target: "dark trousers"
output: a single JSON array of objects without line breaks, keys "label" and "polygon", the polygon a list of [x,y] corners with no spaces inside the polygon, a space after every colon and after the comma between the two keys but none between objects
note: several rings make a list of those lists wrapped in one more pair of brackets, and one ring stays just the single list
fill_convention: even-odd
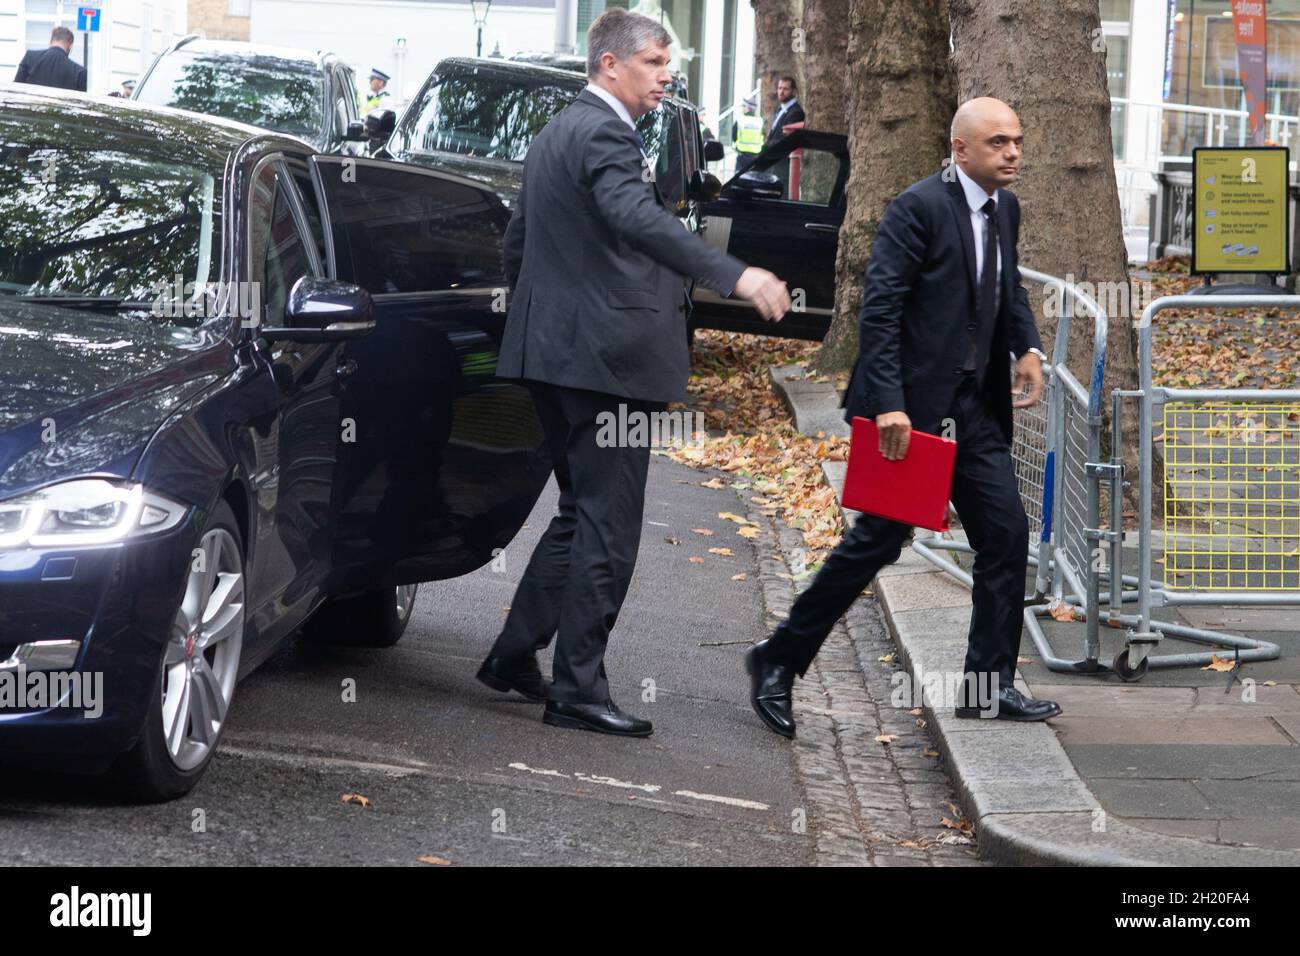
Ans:
[{"label": "dark trousers", "polygon": [[628,413],[650,413],[664,409],[663,403],[637,401],[602,393],[536,383],[529,383],[549,448],[560,493],[557,512],[535,549],[518,586],[502,632],[492,652],[506,659],[532,654],[546,647],[558,632],[549,698],[567,702],[604,702],[610,695],[603,660],[608,636],[617,619],[634,571],[641,530],[650,447],[601,446],[596,440],[602,428],[596,417],[608,411],[618,423],[620,403]]},{"label": "dark trousers", "polygon": [[[972,375],[960,385],[951,413],[956,425],[957,450],[951,498],[976,555],[973,572],[972,611],[964,673],[998,674],[999,686],[1011,687],[1020,644],[1028,544],[1028,523],[1019,495],[1009,447]],[[772,655],[793,665],[802,677],[831,629],[883,567],[897,559],[912,530],[907,526],[863,513],[844,536],[771,638]]]}]

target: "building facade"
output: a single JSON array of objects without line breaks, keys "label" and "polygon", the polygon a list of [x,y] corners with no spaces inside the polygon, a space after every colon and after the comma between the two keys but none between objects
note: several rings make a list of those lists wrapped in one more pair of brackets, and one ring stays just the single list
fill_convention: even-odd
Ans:
[{"label": "building facade", "polygon": [[[58,25],[72,29],[75,39],[71,57],[88,68],[88,92],[103,94],[120,90],[123,81],[140,77],[157,53],[188,30],[187,0],[99,0],[80,4],[70,0],[0,0],[0,81],[11,81],[26,50],[47,48],[52,30]],[[98,32],[83,33],[78,30],[78,8],[90,5],[100,10]]]}]

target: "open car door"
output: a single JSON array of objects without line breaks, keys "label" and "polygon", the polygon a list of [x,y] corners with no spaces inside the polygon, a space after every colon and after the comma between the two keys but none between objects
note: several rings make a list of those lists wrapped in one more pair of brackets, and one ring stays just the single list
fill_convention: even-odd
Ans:
[{"label": "open car door", "polygon": [[723,185],[720,197],[702,207],[704,240],[748,264],[768,269],[788,284],[795,308],[778,323],[765,322],[747,301],[722,297],[697,285],[693,293],[694,326],[820,340],[828,328],[834,304],[835,268],[839,229],[843,221],[849,166],[847,139],[842,135],[799,129],[767,145],[747,168]]},{"label": "open car door", "polygon": [[495,373],[508,302],[500,245],[509,215],[493,191],[471,180],[419,167],[372,159],[319,155],[311,158],[311,173],[325,212],[325,253],[331,275],[369,290],[375,302],[377,326],[363,338],[347,343],[343,357],[349,376],[342,408],[344,439],[335,494],[337,515],[332,594],[459,576],[484,565],[509,543],[528,516],[550,474],[549,456],[530,393],[517,382],[496,379]]}]

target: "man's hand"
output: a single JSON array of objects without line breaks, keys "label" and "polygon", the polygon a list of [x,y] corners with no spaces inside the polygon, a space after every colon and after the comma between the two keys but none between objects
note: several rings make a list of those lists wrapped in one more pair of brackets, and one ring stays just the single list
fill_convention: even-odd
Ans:
[{"label": "man's hand", "polygon": [[879,437],[879,451],[887,460],[894,461],[901,460],[905,457],[909,443],[912,428],[910,419],[906,413],[901,411],[892,411],[875,416]]},{"label": "man's hand", "polygon": [[[1034,406],[1039,402],[1043,389],[1043,378],[1040,358],[1032,352],[1027,352],[1018,360],[1016,374],[1011,390],[1013,408],[1025,408]],[[1029,388],[1028,396],[1022,398],[1016,398],[1027,384]]]},{"label": "man's hand", "polygon": [[791,302],[786,284],[766,270],[754,267],[747,267],[736,283],[733,294],[752,303],[765,320],[779,321],[790,308]]}]

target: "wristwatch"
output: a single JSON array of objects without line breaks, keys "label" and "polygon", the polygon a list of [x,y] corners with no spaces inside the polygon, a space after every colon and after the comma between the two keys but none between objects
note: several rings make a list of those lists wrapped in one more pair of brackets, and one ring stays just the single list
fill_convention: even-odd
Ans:
[{"label": "wristwatch", "polygon": [[1031,353],[1039,357],[1042,362],[1048,362],[1048,356],[1039,348],[1032,347],[1026,350],[1026,354]]}]

